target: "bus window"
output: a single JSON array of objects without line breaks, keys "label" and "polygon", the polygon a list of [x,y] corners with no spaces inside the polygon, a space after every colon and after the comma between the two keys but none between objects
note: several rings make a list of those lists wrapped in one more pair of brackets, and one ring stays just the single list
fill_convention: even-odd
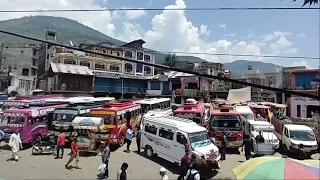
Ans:
[{"label": "bus window", "polygon": [[157,131],[157,128],[155,126],[145,125],[145,132],[155,135],[156,135]]},{"label": "bus window", "polygon": [[160,129],[159,132],[159,136],[166,139],[171,140],[173,140],[173,137],[174,133],[163,129]]}]

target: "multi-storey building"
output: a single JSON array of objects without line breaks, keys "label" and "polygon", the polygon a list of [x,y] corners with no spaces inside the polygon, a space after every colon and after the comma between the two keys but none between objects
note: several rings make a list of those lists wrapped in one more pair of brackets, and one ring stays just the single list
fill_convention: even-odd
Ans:
[{"label": "multi-storey building", "polygon": [[155,59],[154,53],[145,50],[141,45],[145,42],[142,40],[138,40],[120,46],[116,46],[109,42],[105,42],[97,44],[80,44],[79,48],[104,54],[109,54],[116,57],[112,58],[91,53],[86,53],[58,47],[54,47],[46,48],[48,52],[43,64],[49,64],[49,68],[47,65],[42,65],[47,68],[42,75],[47,83],[44,83],[47,90],[53,92],[93,93],[97,95],[102,95],[111,94],[114,96],[125,96],[128,94],[134,94],[138,92],[145,92],[147,85],[145,78],[148,76],[152,76],[154,72],[154,68],[137,63],[123,61],[123,57],[130,58],[137,60],[154,63]]},{"label": "multi-storey building", "polygon": [[304,93],[316,95],[320,95],[319,93],[320,83],[320,69],[307,69],[304,67],[297,67],[295,68],[289,67],[287,68],[283,68],[283,88],[285,89],[297,91]]},{"label": "multi-storey building", "polygon": [[12,43],[2,43],[0,46],[1,52],[0,50],[1,56],[0,54],[1,59],[0,64],[1,68],[1,72],[7,73],[9,76],[9,80],[5,80],[11,82],[7,84],[7,89],[9,94],[12,91],[16,91],[22,95],[28,95],[32,94],[32,90],[36,88],[37,79],[38,63],[38,46],[34,44]]}]

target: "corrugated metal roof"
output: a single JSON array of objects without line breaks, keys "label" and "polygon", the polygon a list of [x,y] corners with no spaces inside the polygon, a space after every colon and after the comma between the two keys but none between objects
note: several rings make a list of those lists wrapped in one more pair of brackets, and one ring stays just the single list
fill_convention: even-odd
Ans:
[{"label": "corrugated metal roof", "polygon": [[[166,74],[170,80],[170,78],[185,77],[190,76],[196,76],[191,74],[180,72],[174,71],[170,71],[168,72],[164,72],[165,76]],[[147,79],[151,79],[149,80],[153,79],[154,80],[159,79],[160,74],[156,74],[156,75],[149,77],[145,78]]]},{"label": "corrugated metal roof", "polygon": [[74,75],[85,75],[90,76],[94,75],[92,71],[86,66],[82,66],[66,64],[56,63],[50,63],[52,71],[55,73],[76,74]]}]

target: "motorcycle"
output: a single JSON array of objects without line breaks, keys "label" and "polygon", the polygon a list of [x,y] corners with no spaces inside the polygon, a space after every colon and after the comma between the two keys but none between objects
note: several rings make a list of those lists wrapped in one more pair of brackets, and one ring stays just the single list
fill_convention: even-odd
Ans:
[{"label": "motorcycle", "polygon": [[32,147],[32,155],[38,155],[42,153],[47,153],[47,154],[51,153],[55,153],[56,149],[56,143],[52,141],[39,141],[35,143]]}]

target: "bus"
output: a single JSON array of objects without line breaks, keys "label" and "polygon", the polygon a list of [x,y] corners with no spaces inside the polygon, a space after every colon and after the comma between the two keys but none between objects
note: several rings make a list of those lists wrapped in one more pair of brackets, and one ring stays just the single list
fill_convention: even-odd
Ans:
[{"label": "bus", "polygon": [[114,101],[116,99],[113,97],[96,97],[98,98],[90,97],[71,97],[69,98],[58,98],[60,99],[54,98],[46,99],[45,101],[48,103],[52,102],[56,102],[72,104],[85,103],[106,104],[105,103]]},{"label": "bus", "polygon": [[26,107],[41,107],[51,103],[46,103],[45,99],[61,99],[63,95],[59,94],[54,94],[52,95],[48,95],[30,96],[18,96],[13,99],[8,100],[4,101],[1,110],[3,111],[7,109],[13,108]]},{"label": "bus", "polygon": [[207,126],[210,116],[210,112],[212,109],[212,105],[210,108],[210,111],[208,111],[207,111],[205,106],[204,103],[198,102],[194,101],[196,100],[192,100],[188,101],[188,99],[185,104],[184,104],[173,112],[173,115],[177,117],[193,120],[195,122],[199,125],[204,126],[204,127]]},{"label": "bus", "polygon": [[142,109],[142,113],[146,113],[151,110],[158,109],[162,109],[171,108],[171,99],[169,98],[152,98],[148,99],[138,100],[137,103],[140,104]]},{"label": "bus", "polygon": [[50,139],[58,138],[57,137],[62,129],[65,133],[68,141],[72,141],[75,133],[73,130],[72,122],[74,118],[78,116],[83,117],[88,116],[89,113],[91,109],[99,107],[102,107],[104,102],[111,102],[116,98],[110,97],[105,97],[107,98],[103,98],[97,99],[93,98],[87,99],[83,98],[68,100],[64,100],[64,102],[68,102],[70,104],[66,107],[60,108],[55,109],[53,113],[52,123],[50,127]]},{"label": "bus", "polygon": [[0,129],[4,131],[5,133],[4,141],[7,142],[9,141],[10,135],[20,129],[20,135],[22,142],[27,144],[31,143],[35,143],[36,141],[41,139],[47,137],[48,133],[48,117],[49,113],[53,111],[57,108],[68,106],[65,104],[59,104],[57,105],[52,105],[41,107],[17,108],[12,108],[4,110],[4,111],[0,118]]},{"label": "bus", "polygon": [[241,115],[231,107],[226,106],[228,107],[220,107],[216,109],[213,110],[208,128],[209,133],[211,137],[215,138],[216,144],[216,145],[220,147],[221,145],[222,140],[223,136],[223,132],[225,132],[228,140],[227,148],[237,148],[242,146],[243,142],[243,130],[241,126]]},{"label": "bus", "polygon": [[138,104],[132,101],[117,101],[119,102],[109,103],[105,104],[102,108],[95,108],[90,111],[90,117],[102,117],[104,120],[104,125],[105,123],[104,129],[99,131],[95,135],[96,142],[108,141],[110,145],[124,146],[126,133],[128,125],[134,129],[138,126],[140,126],[142,113],[140,104]]}]

